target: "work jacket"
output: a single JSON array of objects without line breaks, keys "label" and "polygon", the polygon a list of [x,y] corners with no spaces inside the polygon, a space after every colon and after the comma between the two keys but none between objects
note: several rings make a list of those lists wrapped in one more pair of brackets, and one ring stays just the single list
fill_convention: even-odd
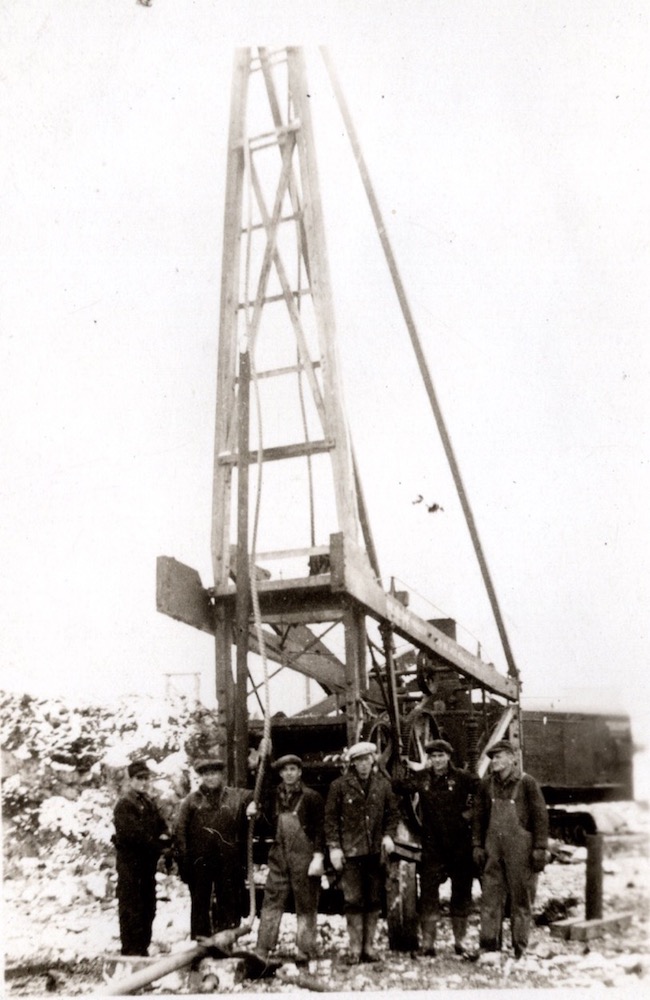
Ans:
[{"label": "work jacket", "polygon": [[325,808],[325,838],[329,848],[341,848],[346,858],[380,853],[382,837],[386,835],[395,836],[399,817],[397,801],[389,781],[376,771],[372,771],[367,782],[363,784],[353,768],[337,779],[331,785]]},{"label": "work jacket", "polygon": [[525,773],[512,775],[505,781],[500,780],[498,776],[489,773],[480,783],[475,799],[472,822],[472,836],[474,847],[485,847],[487,833],[490,820],[492,800],[496,798],[514,801],[516,813],[522,828],[532,834],[531,850],[546,849],[548,840],[548,815],[545,801],[537,781],[531,776]]},{"label": "work jacket", "polygon": [[113,842],[119,855],[126,860],[157,862],[162,849],[161,836],[167,833],[167,826],[158,806],[150,796],[143,792],[130,789],[117,801],[114,810],[115,833]]},{"label": "work jacket", "polygon": [[236,788],[226,787],[216,790],[201,786],[182,801],[174,830],[175,850],[180,870],[199,863],[207,865],[213,863],[220,866],[232,864],[245,864],[247,831],[246,807],[253,797],[252,791]]},{"label": "work jacket", "polygon": [[405,778],[395,780],[393,786],[399,793],[418,794],[421,821],[421,837],[423,854],[436,856],[445,861],[472,854],[472,831],[471,826],[473,799],[480,780],[450,763],[447,770],[443,775],[436,775],[431,766],[410,774]]}]

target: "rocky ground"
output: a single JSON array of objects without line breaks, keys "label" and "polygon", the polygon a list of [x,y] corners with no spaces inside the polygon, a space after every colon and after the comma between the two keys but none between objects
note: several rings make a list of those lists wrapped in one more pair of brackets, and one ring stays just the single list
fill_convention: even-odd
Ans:
[{"label": "rocky ground", "polygon": [[[3,915],[6,995],[94,995],[130,971],[116,959],[119,947],[111,816],[127,759],[144,754],[159,771],[158,794],[171,816],[187,786],[188,761],[216,737],[210,714],[181,707],[131,701],[112,711],[0,695],[3,759]],[[379,928],[380,963],[348,967],[343,962],[347,942],[343,916],[319,916],[321,955],[306,971],[294,965],[295,919],[285,915],[278,951],[283,964],[274,977],[257,981],[242,979],[241,960],[207,961],[193,975],[183,969],[155,982],[147,991],[156,994],[186,994],[202,992],[274,993],[303,991],[364,992],[562,987],[571,989],[603,986],[637,993],[647,988],[650,965],[650,863],[648,855],[649,812],[633,802],[601,810],[598,821],[606,836],[603,887],[605,916],[631,912],[630,926],[580,943],[553,937],[547,921],[563,916],[584,916],[586,851],[555,845],[554,859],[540,878],[531,946],[524,958],[515,962],[509,949],[469,962],[454,956],[448,919],[443,921],[437,957],[424,959],[389,951],[384,921]],[[178,877],[160,872],[151,961],[189,947],[189,897]],[[478,882],[470,927],[469,946],[478,944]],[[254,946],[256,926],[237,943],[243,950]]]},{"label": "rocky ground", "polygon": [[[540,881],[536,909],[538,924],[534,927],[529,952],[517,962],[510,951],[482,956],[475,964],[454,956],[448,920],[443,922],[437,958],[420,958],[389,952],[383,921],[379,933],[380,964],[348,967],[341,961],[347,944],[343,916],[319,916],[322,956],[304,971],[293,964],[295,919],[289,914],[284,917],[278,953],[284,964],[275,977],[258,981],[241,981],[241,962],[208,960],[192,978],[186,969],[170,974],[147,990],[156,994],[186,994],[207,991],[251,993],[291,992],[305,988],[318,991],[390,991],[556,987],[572,988],[601,986],[638,991],[647,988],[650,965],[650,865],[645,836],[632,834],[607,838],[603,881],[604,915],[631,911],[632,923],[624,931],[611,931],[584,943],[556,939],[543,921],[565,910],[570,915],[584,915],[585,863],[582,851],[575,851],[568,863],[555,862],[548,866]],[[50,877],[48,861],[24,864],[22,872],[5,880],[6,995],[39,995],[55,992],[67,995],[97,994],[113,975],[117,981],[130,970],[110,960],[119,950],[116,903],[111,893],[112,874]],[[152,956],[159,956],[188,948],[189,903],[185,887],[173,876],[161,875]],[[469,943],[476,946],[478,937],[478,912],[471,917]],[[243,949],[254,945],[254,933],[238,941]]]}]

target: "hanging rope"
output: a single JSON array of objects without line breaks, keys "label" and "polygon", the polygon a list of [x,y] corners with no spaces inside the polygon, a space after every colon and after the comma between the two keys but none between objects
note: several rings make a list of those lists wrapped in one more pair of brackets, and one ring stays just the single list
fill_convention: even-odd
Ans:
[{"label": "hanging rope", "polygon": [[[244,147],[245,171],[247,179],[247,217],[244,294],[246,334],[246,350],[248,354],[251,377],[254,390],[258,432],[256,497],[249,569],[250,588],[256,637],[263,667],[263,687],[264,691],[263,714],[263,736],[261,744],[253,796],[253,802],[259,808],[267,760],[269,754],[271,729],[270,710],[269,675],[265,641],[262,626],[255,562],[261,500],[263,439],[259,382],[254,357],[254,344],[251,339],[250,308],[250,267],[252,248],[252,178],[250,148],[246,141]],[[256,913],[253,848],[255,815],[248,820],[247,843],[247,874],[249,889],[249,915],[247,925],[252,926]]]}]

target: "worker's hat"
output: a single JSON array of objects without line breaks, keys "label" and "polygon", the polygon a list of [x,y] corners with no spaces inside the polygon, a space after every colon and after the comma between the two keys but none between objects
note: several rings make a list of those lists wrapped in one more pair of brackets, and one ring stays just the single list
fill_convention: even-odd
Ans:
[{"label": "worker's hat", "polygon": [[442,739],[435,739],[427,742],[424,747],[427,752],[432,753],[437,751],[446,753],[451,756],[454,751],[450,743]]},{"label": "worker's hat", "polygon": [[148,766],[147,762],[143,759],[137,759],[128,764],[127,771],[129,777],[148,777],[153,775],[152,771]]},{"label": "worker's hat", "polygon": [[302,769],[303,765],[303,761],[298,755],[292,754],[285,754],[272,764],[273,770],[281,771],[285,766],[294,765]]},{"label": "worker's hat", "polygon": [[222,771],[225,767],[225,762],[220,751],[217,751],[213,756],[204,758],[197,759],[193,765],[194,769],[197,774],[203,774],[216,771]]},{"label": "worker's hat", "polygon": [[515,756],[517,751],[513,745],[509,740],[500,740],[487,750],[487,754],[490,758],[500,751],[506,751]]},{"label": "worker's hat", "polygon": [[371,755],[375,755],[377,752],[377,745],[371,742],[363,741],[355,744],[347,750],[347,758],[351,761],[360,757]]}]

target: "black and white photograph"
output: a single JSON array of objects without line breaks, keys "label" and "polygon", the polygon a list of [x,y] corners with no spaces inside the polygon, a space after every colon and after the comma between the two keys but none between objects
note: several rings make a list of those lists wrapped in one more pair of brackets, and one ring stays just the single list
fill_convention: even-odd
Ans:
[{"label": "black and white photograph", "polygon": [[650,984],[650,516],[650,138],[650,8],[640,1],[416,0],[314,4],[222,0],[13,0],[0,8],[1,247],[0,352],[2,570],[0,580],[3,996],[406,994],[603,990],[636,997]]}]

